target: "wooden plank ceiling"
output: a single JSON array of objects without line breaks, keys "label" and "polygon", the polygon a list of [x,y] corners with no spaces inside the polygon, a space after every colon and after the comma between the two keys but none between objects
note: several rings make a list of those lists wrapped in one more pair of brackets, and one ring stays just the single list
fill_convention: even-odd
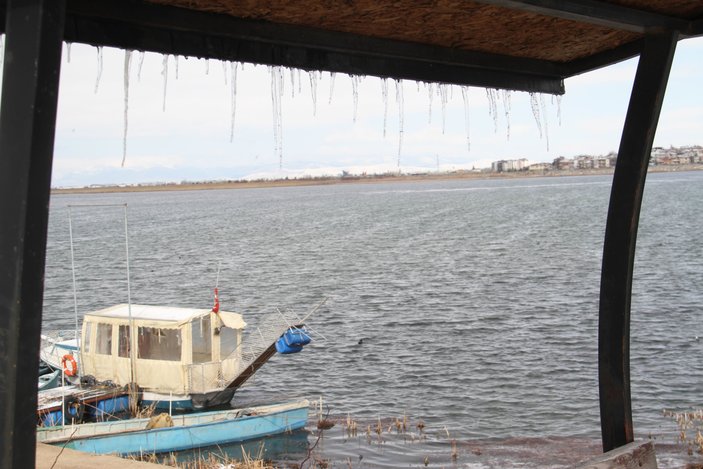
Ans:
[{"label": "wooden plank ceiling", "polygon": [[697,0],[391,0],[67,0],[66,40],[131,49],[346,73],[562,94],[564,78],[610,64],[640,54],[644,36],[675,31],[684,37],[702,34],[703,1]]},{"label": "wooden plank ceiling", "polygon": [[[625,0],[606,2],[573,2],[572,15],[567,8],[550,8],[545,5],[570,2],[477,1],[455,0],[399,0],[389,1],[367,0],[267,0],[148,0],[154,3],[230,15],[235,17],[353,34],[458,49],[565,63],[609,50],[639,39],[649,23],[650,27],[684,24],[686,20],[703,15],[703,2],[686,0]],[[596,16],[599,12],[593,5],[601,5],[601,16],[608,14],[611,18],[609,22]],[[588,4],[592,7],[578,15],[575,6]]]}]

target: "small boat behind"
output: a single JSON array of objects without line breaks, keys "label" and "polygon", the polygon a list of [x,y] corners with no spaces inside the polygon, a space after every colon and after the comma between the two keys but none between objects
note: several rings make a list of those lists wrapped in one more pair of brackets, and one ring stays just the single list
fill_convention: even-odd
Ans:
[{"label": "small boat behind", "polygon": [[38,376],[38,391],[46,390],[55,388],[61,384],[61,370],[54,370]]},{"label": "small boat behind", "polygon": [[114,454],[123,455],[170,452],[250,440],[303,428],[307,423],[309,404],[307,399],[294,402],[264,406],[176,415],[160,414],[150,418],[133,419],[52,427],[38,427],[37,432],[37,442],[63,446],[77,450],[97,454]]},{"label": "small boat behind", "polygon": [[57,370],[65,370],[63,379],[70,384],[79,384],[80,378],[78,373],[80,362],[80,338],[76,336],[76,332],[68,330],[57,330],[41,334],[40,357],[40,365],[39,374],[42,375]]}]

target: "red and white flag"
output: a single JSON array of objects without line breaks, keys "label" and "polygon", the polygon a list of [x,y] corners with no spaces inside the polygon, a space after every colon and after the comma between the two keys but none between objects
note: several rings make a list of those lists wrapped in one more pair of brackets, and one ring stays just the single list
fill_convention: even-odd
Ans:
[{"label": "red and white flag", "polygon": [[218,288],[216,287],[214,290],[214,304],[211,312],[218,313],[219,311],[220,306],[218,292]]}]

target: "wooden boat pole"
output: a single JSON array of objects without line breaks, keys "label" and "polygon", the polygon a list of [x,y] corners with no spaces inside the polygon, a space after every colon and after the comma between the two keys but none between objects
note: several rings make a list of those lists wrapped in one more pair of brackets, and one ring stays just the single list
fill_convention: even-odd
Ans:
[{"label": "wooden boat pole", "polygon": [[646,37],[640,57],[620,144],[611,192],[604,242],[600,291],[599,332],[599,383],[601,424],[603,448],[606,452],[634,441],[630,389],[630,313],[633,270],[638,223],[648,164],[677,40],[678,33],[669,34]]},{"label": "wooden boat pole", "polygon": [[0,225],[0,468],[18,468],[35,467],[37,384],[44,284],[45,260],[55,129],[65,12],[65,0],[8,0],[6,8],[6,41],[0,113],[0,211],[2,218]]}]

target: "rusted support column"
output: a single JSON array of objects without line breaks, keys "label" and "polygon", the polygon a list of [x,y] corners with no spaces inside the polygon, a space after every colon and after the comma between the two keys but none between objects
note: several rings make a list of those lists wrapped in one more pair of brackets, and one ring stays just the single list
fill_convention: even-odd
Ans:
[{"label": "rusted support column", "polygon": [[600,296],[599,329],[599,383],[602,438],[604,451],[609,451],[633,441],[633,431],[630,388],[629,350],[631,291],[636,239],[642,198],[651,150],[676,45],[678,34],[647,36],[639,61],[621,140],[613,181],[604,242]]},{"label": "rusted support column", "polygon": [[0,116],[0,241],[0,468],[29,468],[35,466],[35,448],[38,354],[41,327],[46,244],[51,176],[65,7],[65,0],[9,0],[6,9],[6,39]]}]

